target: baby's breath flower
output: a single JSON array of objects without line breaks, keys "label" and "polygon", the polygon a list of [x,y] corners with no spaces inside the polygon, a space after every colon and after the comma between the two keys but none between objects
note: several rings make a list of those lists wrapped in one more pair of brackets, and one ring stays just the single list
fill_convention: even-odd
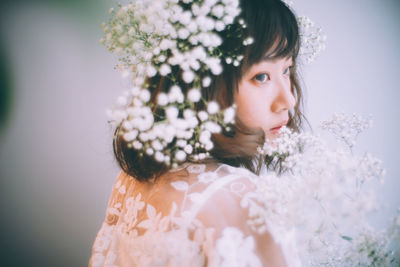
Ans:
[{"label": "baby's breath flower", "polygon": [[232,107],[228,108],[224,111],[224,123],[233,123],[235,115],[235,109]]},{"label": "baby's breath flower", "polygon": [[188,91],[188,97],[189,101],[193,102],[194,103],[198,102],[201,98],[201,93],[199,89],[197,88],[193,88]]},{"label": "baby's breath flower", "polygon": [[184,72],[183,73],[183,77],[182,77],[184,81],[188,84],[192,83],[195,77],[194,73],[192,71],[188,70]]},{"label": "baby's breath flower", "polygon": [[184,151],[180,150],[176,152],[175,157],[178,161],[184,161],[186,158],[186,153]]},{"label": "baby's breath flower", "polygon": [[190,155],[193,151],[193,149],[192,145],[189,144],[185,146],[184,149],[185,152]]},{"label": "baby's breath flower", "polygon": [[160,93],[158,96],[158,104],[162,106],[163,106],[167,105],[169,101],[168,102],[168,98],[167,94],[163,93]]},{"label": "baby's breath flower", "polygon": [[144,102],[148,102],[150,99],[151,95],[149,91],[150,90],[144,89],[142,91],[141,89],[140,96],[139,94],[141,100]]},{"label": "baby's breath flower", "polygon": [[322,29],[318,27],[314,27],[314,24],[308,17],[302,16],[297,18],[300,30],[300,36],[302,40],[299,54],[301,58],[306,62],[304,63],[309,63],[315,60],[315,59],[321,51],[325,50],[326,35],[322,33]]},{"label": "baby's breath flower", "polygon": [[219,110],[219,104],[218,106],[217,102],[213,101],[210,101],[207,106],[207,112],[210,114],[216,114]]},{"label": "baby's breath flower", "polygon": [[204,121],[208,119],[208,113],[204,111],[199,111],[198,114],[199,119],[202,121]]},{"label": "baby's breath flower", "polygon": [[203,78],[202,82],[202,86],[205,87],[206,87],[210,86],[211,82],[211,78],[208,76],[204,78]]},{"label": "baby's breath flower", "polygon": [[161,75],[164,76],[168,75],[171,71],[171,69],[169,65],[165,64],[163,64],[162,66],[161,64],[160,71],[159,69]]},{"label": "baby's breath flower", "polygon": [[156,75],[157,71],[153,66],[148,66],[147,71],[147,75],[150,77],[152,77]]},{"label": "baby's breath flower", "polygon": [[164,154],[159,151],[155,152],[155,160],[159,162],[163,162],[164,160],[164,156],[165,158]]},{"label": "baby's breath flower", "polygon": [[177,107],[175,106],[171,106],[167,107],[166,111],[166,115],[169,121],[173,121],[177,119],[179,111]]}]

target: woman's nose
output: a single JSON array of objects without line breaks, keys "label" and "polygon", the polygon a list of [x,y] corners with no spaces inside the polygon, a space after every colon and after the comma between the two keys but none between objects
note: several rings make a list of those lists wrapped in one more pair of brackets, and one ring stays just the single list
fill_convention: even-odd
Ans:
[{"label": "woman's nose", "polygon": [[277,82],[277,93],[271,107],[272,112],[279,112],[292,109],[295,105],[296,104],[296,100],[291,90],[291,87],[290,82],[284,81],[281,81]]}]

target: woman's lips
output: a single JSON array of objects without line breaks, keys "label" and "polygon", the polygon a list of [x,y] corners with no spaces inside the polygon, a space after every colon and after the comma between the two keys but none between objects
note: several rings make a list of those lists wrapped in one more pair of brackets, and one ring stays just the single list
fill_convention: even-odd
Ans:
[{"label": "woman's lips", "polygon": [[271,132],[275,134],[279,132],[279,131],[282,127],[283,126],[278,126],[280,127],[277,127],[270,129],[270,133]]},{"label": "woman's lips", "polygon": [[279,126],[269,129],[271,130],[269,131],[275,134],[278,133],[278,132],[284,125],[285,127],[288,121],[285,121],[281,123],[280,122]]}]

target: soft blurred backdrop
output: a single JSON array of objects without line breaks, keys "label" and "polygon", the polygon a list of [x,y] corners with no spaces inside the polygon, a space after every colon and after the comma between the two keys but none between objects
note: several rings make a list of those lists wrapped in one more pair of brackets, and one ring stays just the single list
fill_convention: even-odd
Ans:
[{"label": "soft blurred backdrop", "polygon": [[[0,205],[0,265],[6,266],[87,266],[92,243],[104,217],[106,206],[113,182],[119,170],[113,158],[111,144],[112,130],[107,123],[105,109],[110,106],[121,91],[123,82],[114,67],[117,61],[98,41],[102,36],[100,24],[108,18],[107,9],[117,3],[111,0],[27,1],[2,1],[0,5]],[[303,68],[302,72],[306,90],[308,119],[316,132],[320,121],[328,118],[336,111],[353,112],[366,116],[372,113],[374,120],[374,127],[361,135],[359,146],[363,152],[367,150],[384,161],[387,171],[386,184],[376,186],[379,193],[379,199],[386,204],[386,209],[373,218],[376,226],[384,226],[389,218],[400,205],[399,188],[400,167],[398,163],[399,101],[400,54],[398,48],[400,37],[400,3],[396,0],[337,0],[333,1],[309,0],[293,0],[298,15],[306,15],[323,28],[328,37],[327,48],[312,65]]]}]

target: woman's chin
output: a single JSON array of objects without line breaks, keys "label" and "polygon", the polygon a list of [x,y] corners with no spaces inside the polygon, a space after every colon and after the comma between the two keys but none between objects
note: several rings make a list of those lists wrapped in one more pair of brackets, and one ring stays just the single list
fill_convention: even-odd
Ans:
[{"label": "woman's chin", "polygon": [[271,131],[265,134],[265,141],[272,140],[273,140],[279,137],[280,133],[276,132],[271,132]]}]

